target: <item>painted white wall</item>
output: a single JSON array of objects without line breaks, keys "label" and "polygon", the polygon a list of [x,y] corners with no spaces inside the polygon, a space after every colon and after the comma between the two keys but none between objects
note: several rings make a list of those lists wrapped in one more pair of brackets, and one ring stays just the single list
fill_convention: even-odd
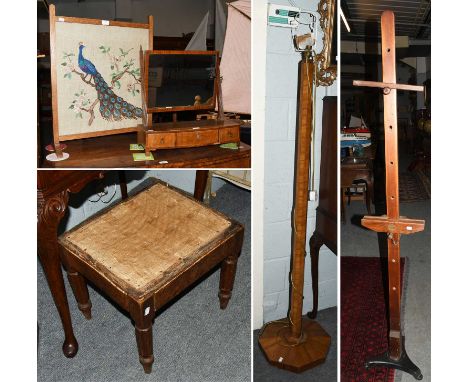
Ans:
[{"label": "painted white wall", "polygon": [[[289,29],[268,26],[266,42],[255,38],[255,49],[261,49],[262,44],[266,44],[266,63],[265,128],[264,187],[264,212],[263,219],[264,243],[263,322],[285,317],[289,307],[289,283],[288,276],[290,268],[291,248],[291,215],[293,200],[294,162],[298,75],[298,66],[301,56],[294,50]],[[321,248],[319,275],[319,310],[337,305],[337,257],[325,246]],[[318,87],[317,92],[315,150],[314,166],[315,172],[315,190],[319,190],[320,170],[320,150],[322,119],[322,100],[325,95],[337,95],[337,83],[330,87]],[[310,256],[306,257],[304,297],[304,313],[311,309],[312,302],[310,266]],[[312,235],[315,225],[315,202],[309,202],[308,216],[307,237]],[[301,8],[316,11],[319,0],[296,0],[295,3]],[[289,5],[288,0],[275,0],[275,4]],[[320,51],[322,34],[318,36]],[[305,33],[305,29],[299,29],[299,34]],[[266,1],[258,0],[256,6]],[[262,127],[254,124],[258,128]]]},{"label": "painted white wall", "polygon": [[252,323],[254,329],[260,328],[263,324],[263,289],[264,233],[263,227],[264,223],[264,163],[265,115],[266,69],[267,13],[267,2],[254,0],[255,5],[252,9],[252,41],[256,42],[252,44],[252,77],[252,127],[252,144],[255,149],[252,153],[252,233],[253,239],[252,244]]},{"label": "painted white wall", "polygon": [[[134,170],[130,171],[126,171],[127,185],[128,193],[146,179],[150,177],[154,177],[166,182],[189,193],[193,193],[194,189],[196,170],[157,170],[145,171]],[[91,202],[98,199],[96,192],[96,183],[92,182],[83,191],[70,197],[69,216],[64,219],[64,224],[63,229],[67,231],[109,205],[101,201]],[[116,190],[111,202],[121,199],[120,187],[118,181],[117,172],[108,171],[105,180],[109,194],[101,199],[107,202]],[[218,178],[214,178],[212,184],[212,191],[215,192],[225,184],[224,180]]]},{"label": "painted white wall", "polygon": [[[212,0],[172,0],[168,1],[140,0],[131,0],[131,7],[128,6],[128,0],[122,5],[122,9],[131,9],[128,15],[117,12],[119,17],[131,18],[133,22],[140,22],[147,23],[149,14],[154,16],[154,36],[165,36],[180,37],[184,33],[194,32],[202,20],[208,10],[213,13],[213,4]],[[114,19],[116,12],[114,1],[104,1],[88,0],[84,2],[65,2],[59,1],[56,5],[56,14],[58,15],[100,19]],[[49,32],[49,27],[48,20],[38,20],[38,32]],[[210,14],[210,23],[213,23],[213,16]]]}]

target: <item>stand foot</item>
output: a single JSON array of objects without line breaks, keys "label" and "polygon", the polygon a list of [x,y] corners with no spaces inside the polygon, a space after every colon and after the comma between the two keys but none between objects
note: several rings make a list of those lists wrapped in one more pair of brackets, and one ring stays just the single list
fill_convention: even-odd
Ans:
[{"label": "stand foot", "polygon": [[330,347],[331,339],[327,332],[316,322],[308,319],[302,319],[302,336],[296,341],[290,337],[290,324],[284,319],[277,322],[273,322],[265,327],[259,339],[259,344],[265,355],[269,363],[277,367],[298,373],[317,366],[325,361]]},{"label": "stand foot", "polygon": [[411,360],[408,356],[405,349],[404,342],[404,337],[402,337],[402,353],[400,359],[396,360],[390,358],[388,352],[385,353],[379,356],[374,357],[366,361],[365,365],[366,369],[374,367],[386,367],[401,370],[412,375],[416,380],[422,380],[423,376],[420,370]]}]

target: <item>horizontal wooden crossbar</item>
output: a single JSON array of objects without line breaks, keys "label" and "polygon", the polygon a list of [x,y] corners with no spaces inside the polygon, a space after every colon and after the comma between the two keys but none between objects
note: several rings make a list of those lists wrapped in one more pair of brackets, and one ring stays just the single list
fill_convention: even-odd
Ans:
[{"label": "horizontal wooden crossbar", "polygon": [[401,84],[381,82],[371,81],[353,80],[353,85],[356,86],[372,87],[393,89],[413,91],[423,92],[424,90],[424,86],[416,85]]},{"label": "horizontal wooden crossbar", "polygon": [[385,215],[382,216],[364,216],[361,221],[362,226],[374,231],[379,232],[384,232],[402,234],[414,234],[412,233],[420,232],[424,230],[425,220],[412,219],[401,217],[397,219],[390,219]]}]

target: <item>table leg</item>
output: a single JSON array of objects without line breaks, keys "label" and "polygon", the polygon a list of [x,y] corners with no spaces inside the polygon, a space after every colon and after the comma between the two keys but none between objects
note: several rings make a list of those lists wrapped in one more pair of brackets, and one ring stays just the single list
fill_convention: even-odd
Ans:
[{"label": "table leg", "polygon": [[125,172],[124,170],[119,170],[118,173],[120,187],[121,191],[122,199],[127,199],[128,197],[127,188],[127,184]]},{"label": "table leg", "polygon": [[39,200],[38,205],[38,254],[42,264],[53,298],[61,319],[65,335],[65,339],[62,347],[64,355],[70,358],[75,356],[78,350],[78,344],[74,335],[68,303],[62,274],[57,237],[57,228],[68,206],[68,192],[64,191],[47,199]]},{"label": "table leg", "polygon": [[313,297],[313,307],[312,311],[307,313],[308,318],[316,319],[318,308],[318,276],[319,256],[319,252],[322,245],[324,244],[321,236],[314,233],[311,238],[309,244],[310,244],[311,266],[312,285]]},{"label": "table leg", "polygon": [[194,194],[194,198],[195,198],[200,201],[203,201],[203,198],[207,183],[208,177],[208,170],[197,170],[196,172],[196,176]]}]

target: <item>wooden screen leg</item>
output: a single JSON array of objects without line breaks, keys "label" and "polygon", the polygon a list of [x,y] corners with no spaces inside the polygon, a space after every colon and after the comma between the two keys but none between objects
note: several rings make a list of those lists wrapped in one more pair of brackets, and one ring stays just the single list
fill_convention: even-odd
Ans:
[{"label": "wooden screen leg", "polygon": [[222,263],[220,278],[219,291],[218,295],[220,303],[220,308],[225,310],[231,297],[234,283],[238,258],[237,254],[226,257]]},{"label": "wooden screen leg", "polygon": [[318,305],[318,275],[319,257],[319,253],[320,249],[323,244],[323,242],[320,236],[314,233],[311,238],[309,244],[310,242],[311,267],[312,284],[313,298],[313,307],[312,311],[307,313],[307,316],[312,319],[314,319],[317,317]]},{"label": "wooden screen leg", "polygon": [[121,191],[122,199],[127,199],[128,197],[127,188],[127,184],[125,172],[124,170],[119,170],[118,173],[120,187]]},{"label": "wooden screen leg", "polygon": [[207,183],[208,177],[208,170],[196,170],[196,175],[194,193],[194,198],[200,201],[203,201],[203,198]]},{"label": "wooden screen leg", "polygon": [[82,275],[72,269],[67,266],[67,276],[71,286],[80,311],[81,311],[86,319],[91,320],[91,309],[92,305],[89,296],[87,285],[85,280]]},{"label": "wooden screen leg", "polygon": [[152,369],[152,365],[154,361],[153,348],[153,339],[152,324],[155,312],[154,309],[154,304],[152,299],[151,299],[141,304],[134,303],[130,310],[130,314],[135,323],[135,332],[140,362],[143,366],[145,374],[150,374]]}]

